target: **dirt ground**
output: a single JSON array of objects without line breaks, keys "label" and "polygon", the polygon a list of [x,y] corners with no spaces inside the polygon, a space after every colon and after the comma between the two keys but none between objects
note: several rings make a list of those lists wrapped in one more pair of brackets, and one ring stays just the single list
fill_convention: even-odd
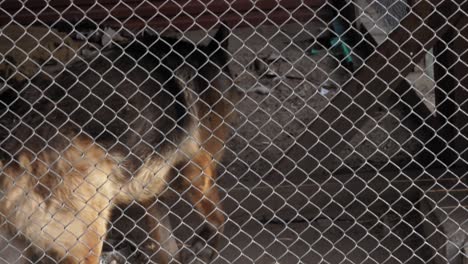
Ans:
[{"label": "dirt ground", "polygon": [[[261,182],[278,183],[284,180],[269,178],[274,172],[280,160],[285,158],[286,149],[307,129],[308,124],[317,117],[320,111],[329,104],[334,95],[351,76],[347,70],[341,67],[333,56],[325,50],[313,56],[310,51],[314,38],[324,25],[310,23],[303,27],[298,25],[286,25],[279,29],[272,26],[262,26],[255,31],[248,29],[242,29],[232,32],[230,50],[234,53],[232,66],[238,87],[247,92],[245,98],[236,106],[240,114],[240,119],[233,137],[227,146],[228,154],[223,164],[230,175],[236,175],[231,184],[227,178],[220,180],[226,187],[239,181],[248,186],[253,186]],[[392,116],[401,117],[398,111],[389,112],[385,109],[371,115],[381,119],[377,128],[373,127],[371,132],[365,124],[363,130],[366,136],[356,136],[349,142],[350,146],[335,154],[342,158],[344,165],[357,169],[365,164],[403,163],[411,157],[402,151],[401,145],[412,139],[405,129],[390,131],[398,126],[398,120]],[[433,83],[431,77],[418,68],[408,78],[425,99],[428,106],[433,109]],[[262,67],[255,66],[260,63]]]}]

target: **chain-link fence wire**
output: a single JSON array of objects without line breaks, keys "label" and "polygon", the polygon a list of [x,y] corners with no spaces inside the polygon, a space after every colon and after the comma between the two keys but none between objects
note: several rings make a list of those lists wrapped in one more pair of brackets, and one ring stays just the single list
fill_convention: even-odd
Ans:
[{"label": "chain-link fence wire", "polygon": [[234,1],[229,3],[210,1],[76,1],[72,3],[0,1],[2,76],[0,132],[1,143],[1,224],[0,263],[467,263],[467,254],[466,118],[467,1],[312,0],[308,1]]}]

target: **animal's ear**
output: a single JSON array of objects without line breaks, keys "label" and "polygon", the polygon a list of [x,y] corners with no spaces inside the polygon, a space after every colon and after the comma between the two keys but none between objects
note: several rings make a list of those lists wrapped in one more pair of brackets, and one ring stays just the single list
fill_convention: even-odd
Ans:
[{"label": "animal's ear", "polygon": [[212,51],[216,51],[220,47],[226,50],[228,49],[230,30],[224,23],[221,23],[221,26],[213,37],[208,46],[209,50]]}]

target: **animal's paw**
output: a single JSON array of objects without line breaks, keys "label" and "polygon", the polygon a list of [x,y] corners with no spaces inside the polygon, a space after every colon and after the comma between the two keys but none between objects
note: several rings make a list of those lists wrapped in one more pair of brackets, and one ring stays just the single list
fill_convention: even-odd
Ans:
[{"label": "animal's paw", "polygon": [[[108,252],[104,252],[101,256],[100,260],[100,264],[118,264],[139,263],[152,263],[154,262],[148,262],[150,261],[147,254],[144,252],[136,250],[127,250],[123,249],[125,250],[117,250]],[[156,262],[154,263],[159,263],[160,262]]]},{"label": "animal's paw", "polygon": [[126,258],[118,251],[113,251],[111,252],[104,252],[101,256],[100,260],[100,264],[125,264],[126,262]]},{"label": "animal's paw", "polygon": [[217,250],[201,239],[197,238],[189,245],[185,245],[182,250],[180,254],[180,259],[182,263],[189,263],[193,264],[210,263],[217,255]]}]

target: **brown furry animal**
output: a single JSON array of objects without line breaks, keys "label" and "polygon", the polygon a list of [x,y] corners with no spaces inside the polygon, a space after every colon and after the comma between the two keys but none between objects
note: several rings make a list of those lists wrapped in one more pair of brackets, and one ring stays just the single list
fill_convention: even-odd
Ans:
[{"label": "brown furry animal", "polygon": [[[0,205],[2,224],[12,236],[20,236],[33,245],[33,252],[40,257],[44,255],[61,263],[98,263],[113,205],[136,201],[144,202],[152,200],[163,192],[171,181],[178,181],[182,191],[187,193],[194,206],[208,221],[200,236],[210,239],[211,247],[216,247],[216,237],[221,231],[225,218],[221,210],[218,191],[214,184],[217,160],[222,156],[224,141],[230,133],[226,121],[232,115],[233,106],[228,97],[236,93],[232,86],[232,80],[227,64],[230,58],[226,51],[229,31],[222,27],[207,46],[196,46],[187,42],[144,35],[125,47],[115,47],[90,62],[75,62],[53,80],[40,76],[25,84],[10,84],[10,89],[2,93],[3,112],[0,119],[1,161],[2,173],[0,177],[1,196]],[[161,263],[169,262],[168,258],[157,260]]]}]

